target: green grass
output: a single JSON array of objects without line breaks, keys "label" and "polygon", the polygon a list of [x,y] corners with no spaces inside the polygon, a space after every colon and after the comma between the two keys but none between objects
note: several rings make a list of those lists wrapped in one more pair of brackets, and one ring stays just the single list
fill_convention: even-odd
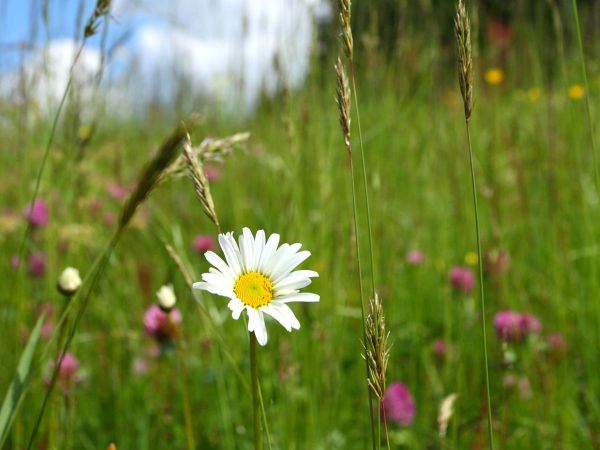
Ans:
[{"label": "green grass", "polygon": [[[565,92],[569,83],[580,82],[574,52],[566,83],[542,84],[540,61],[534,58],[527,71],[513,61],[505,67],[507,79],[502,86],[486,86],[480,78],[488,60],[479,61],[472,129],[480,197],[483,252],[499,247],[510,254],[510,266],[502,276],[485,275],[488,324],[498,310],[510,308],[539,315],[545,327],[539,339],[510,346],[517,360],[511,369],[502,365],[504,349],[488,325],[491,390],[497,444],[504,449],[589,449],[598,447],[600,423],[598,364],[600,289],[596,269],[599,211],[583,100],[570,100]],[[356,66],[372,217],[377,286],[383,300],[392,347],[387,380],[407,383],[418,404],[415,424],[406,428],[391,427],[392,448],[476,448],[485,443],[484,375],[478,297],[453,293],[448,282],[448,270],[474,249],[470,178],[465,159],[464,123],[454,69],[437,51],[426,51],[408,71],[379,66],[367,72]],[[312,286],[322,299],[317,305],[295,305],[302,329],[290,335],[276,323],[268,323],[269,344],[259,349],[261,382],[273,449],[363,449],[371,445],[361,342],[360,309],[347,161],[337,121],[332,63],[313,71],[304,89],[291,93],[288,106],[281,101],[265,102],[254,115],[245,118],[209,117],[191,136],[196,144],[205,136],[227,135],[247,128],[252,134],[248,152],[234,154],[221,168],[222,178],[211,186],[222,229],[240,232],[243,226],[280,233],[284,241],[301,242],[313,255],[304,265],[321,273]],[[137,224],[124,234],[93,297],[72,345],[86,379],[66,397],[57,389],[38,436],[58,448],[99,449],[114,441],[119,449],[186,448],[179,366],[174,351],[154,360],[146,376],[134,375],[132,365],[152,342],[143,333],[142,316],[161,284],[173,281],[183,315],[182,332],[196,445],[200,449],[252,449],[252,408],[250,392],[237,375],[250,372],[244,323],[231,320],[223,299],[202,293],[200,300],[215,314],[226,348],[218,341],[161,242],[180,242],[198,277],[208,264],[189,249],[194,234],[215,232],[196,200],[191,180],[181,178],[158,189],[138,214]],[[60,312],[62,299],[55,289],[55,280],[66,265],[77,266],[84,275],[113,230],[102,222],[105,211],[118,216],[120,203],[108,197],[105,187],[114,180],[130,183],[176,121],[155,119],[144,122],[115,123],[106,117],[79,164],[71,121],[62,124],[41,183],[40,197],[50,203],[51,225],[37,232],[26,248],[44,251],[48,257],[46,277],[27,280],[15,297],[3,296],[0,311],[2,329],[0,395],[7,389],[38,306],[49,301]],[[16,113],[3,126],[0,189],[1,208],[20,211],[30,198],[49,124],[32,124],[19,136]],[[6,449],[24,448],[46,389],[42,381],[47,362],[37,352],[37,376],[14,424]],[[12,280],[9,257],[17,251],[24,223],[9,227],[3,220],[1,277]],[[438,403],[453,391],[459,394],[445,444],[438,438],[436,420]],[[546,335],[554,330],[565,335],[569,347],[563,358],[551,358],[540,347]],[[529,379],[530,397],[502,385],[506,374]],[[443,337],[451,344],[450,356],[441,362],[432,352],[432,342]],[[409,266],[404,255],[411,248],[422,248],[427,258],[423,266]],[[599,100],[596,67],[589,68],[592,106]],[[93,217],[89,204],[96,198],[102,201],[103,211]],[[542,90],[539,99],[531,102],[525,91],[533,86]],[[66,252],[56,248],[63,240],[69,242]],[[285,120],[295,125],[291,135]]]}]

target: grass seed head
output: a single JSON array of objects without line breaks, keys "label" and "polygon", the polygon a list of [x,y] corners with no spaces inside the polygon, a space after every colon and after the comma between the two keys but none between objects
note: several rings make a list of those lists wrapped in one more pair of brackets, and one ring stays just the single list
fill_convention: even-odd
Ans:
[{"label": "grass seed head", "polygon": [[351,62],[353,58],[353,39],[351,25],[351,0],[340,0],[340,10],[339,14],[341,27],[341,36],[343,41],[345,54]]},{"label": "grass seed head", "polygon": [[336,102],[338,106],[339,114],[339,121],[343,133],[344,143],[350,157],[352,153],[351,144],[351,125],[350,102],[350,90],[347,75],[341,59],[339,57],[335,66],[337,83],[336,98]]},{"label": "grass seed head", "polygon": [[458,61],[459,83],[462,96],[466,120],[470,120],[473,103],[473,72],[471,40],[471,31],[470,24],[465,5],[463,0],[458,0],[455,21],[455,33],[457,42],[458,56]]},{"label": "grass seed head", "polygon": [[202,165],[199,159],[194,156],[194,154],[189,135],[186,136],[183,146],[185,160],[190,174],[193,181],[196,193],[202,204],[204,211],[207,216],[219,230],[220,226],[212,197],[210,192],[209,183],[204,172]]},{"label": "grass seed head", "polygon": [[148,164],[143,170],[138,179],[136,188],[132,193],[123,207],[118,226],[119,231],[125,228],[138,208],[156,186],[158,181],[164,172],[171,164],[175,158],[179,149],[187,134],[186,129],[184,125],[180,125],[166,141],[161,146],[157,154]]},{"label": "grass seed head", "polygon": [[92,14],[88,20],[85,27],[84,32],[84,37],[87,38],[93,36],[97,31],[101,18],[105,16],[109,13],[112,0],[97,0],[96,5]]},{"label": "grass seed head", "polygon": [[384,397],[386,386],[386,373],[389,356],[388,339],[389,333],[386,332],[385,321],[382,304],[378,294],[369,300],[369,311],[366,320],[366,341],[365,356],[368,366],[368,381],[369,385],[379,400],[382,401]]}]

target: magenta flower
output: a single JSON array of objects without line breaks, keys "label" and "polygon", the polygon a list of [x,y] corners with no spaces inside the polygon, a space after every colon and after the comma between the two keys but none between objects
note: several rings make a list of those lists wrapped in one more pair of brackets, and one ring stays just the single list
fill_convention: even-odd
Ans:
[{"label": "magenta flower", "polygon": [[523,338],[523,330],[522,326],[521,315],[511,310],[505,310],[497,313],[494,318],[494,325],[498,338],[504,341],[517,341]]},{"label": "magenta flower", "polygon": [[406,261],[410,264],[415,265],[419,265],[423,263],[425,259],[425,256],[423,252],[417,249],[413,249],[409,251],[408,251],[406,255]]},{"label": "magenta flower", "polygon": [[10,261],[10,265],[13,270],[17,270],[19,268],[20,264],[20,259],[19,255],[16,255],[16,254],[12,256]]},{"label": "magenta flower", "polygon": [[567,346],[565,338],[559,333],[553,333],[547,336],[546,341],[548,345],[551,352],[558,356],[564,354]]},{"label": "magenta flower", "polygon": [[398,381],[394,383],[390,384],[386,390],[382,404],[383,411],[385,415],[385,419],[401,426],[407,426],[411,425],[414,419],[416,407],[414,399],[406,386]]},{"label": "magenta flower", "polygon": [[129,190],[127,187],[122,185],[118,183],[112,183],[107,187],[107,191],[109,195],[109,196],[116,200],[122,200],[128,194]]},{"label": "magenta flower", "polygon": [[182,319],[180,311],[176,308],[173,309],[168,313],[164,311],[157,305],[151,305],[146,311],[144,315],[144,327],[147,335],[160,341],[176,337],[178,329]]},{"label": "magenta flower", "polygon": [[27,206],[24,211],[24,215],[25,217],[33,227],[43,227],[47,225],[49,220],[49,212],[47,204],[42,200],[37,199],[32,204]]},{"label": "magenta flower", "polygon": [[220,173],[219,169],[213,166],[205,166],[204,171],[205,175],[209,182],[215,182],[219,180],[220,178]]},{"label": "magenta flower", "polygon": [[28,265],[28,269],[31,276],[36,278],[44,275],[46,270],[46,261],[45,257],[43,253],[33,253],[29,256]]},{"label": "magenta flower", "polygon": [[440,357],[444,357],[446,354],[447,350],[447,346],[446,342],[442,339],[438,339],[434,341],[433,346],[433,351],[436,356]]},{"label": "magenta flower", "polygon": [[66,352],[60,363],[58,375],[61,380],[68,381],[72,380],[76,374],[80,366],[79,360],[70,352]]},{"label": "magenta flower", "polygon": [[520,322],[521,330],[524,336],[534,333],[539,333],[542,329],[542,325],[539,319],[535,316],[531,314],[525,313],[520,315]]},{"label": "magenta flower", "polygon": [[465,293],[469,293],[474,289],[475,279],[472,270],[466,267],[456,266],[451,269],[449,278],[452,285],[455,290],[460,291]]},{"label": "magenta flower", "polygon": [[214,238],[210,235],[199,235],[194,238],[193,245],[193,249],[198,253],[203,254],[210,250],[214,250]]}]

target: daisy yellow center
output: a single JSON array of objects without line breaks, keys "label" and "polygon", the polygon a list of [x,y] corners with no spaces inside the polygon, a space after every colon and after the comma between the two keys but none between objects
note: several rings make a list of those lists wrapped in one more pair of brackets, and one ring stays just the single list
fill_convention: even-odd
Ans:
[{"label": "daisy yellow center", "polygon": [[273,285],[270,279],[262,274],[257,272],[250,272],[241,275],[236,281],[233,289],[238,299],[239,299],[246,305],[256,308],[266,305],[273,299]]}]

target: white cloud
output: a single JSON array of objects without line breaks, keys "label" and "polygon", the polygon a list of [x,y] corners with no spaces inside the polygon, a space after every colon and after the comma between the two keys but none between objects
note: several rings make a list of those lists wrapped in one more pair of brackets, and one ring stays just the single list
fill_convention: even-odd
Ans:
[{"label": "white cloud", "polygon": [[[115,29],[133,27],[133,33],[125,48],[115,53],[106,70],[103,86],[108,103],[118,102],[120,112],[127,110],[125,104],[136,110],[153,101],[170,102],[185,88],[187,99],[202,98],[221,104],[230,109],[251,108],[264,90],[268,93],[274,92],[282,76],[292,88],[301,84],[308,69],[311,47],[314,40],[314,22],[329,14],[326,0],[174,0],[167,2],[160,0],[117,0],[112,11],[117,23],[112,25]],[[29,76],[40,74],[40,64],[48,70],[39,77],[31,76],[32,96],[46,99],[44,106],[58,101],[66,84],[75,49],[72,41],[52,41],[45,51],[32,56],[24,67]],[[88,85],[99,65],[99,52],[86,47],[76,73],[82,86]],[[0,81],[0,94],[4,85],[14,84],[19,75],[13,74]],[[83,98],[93,94],[84,92]]]}]

